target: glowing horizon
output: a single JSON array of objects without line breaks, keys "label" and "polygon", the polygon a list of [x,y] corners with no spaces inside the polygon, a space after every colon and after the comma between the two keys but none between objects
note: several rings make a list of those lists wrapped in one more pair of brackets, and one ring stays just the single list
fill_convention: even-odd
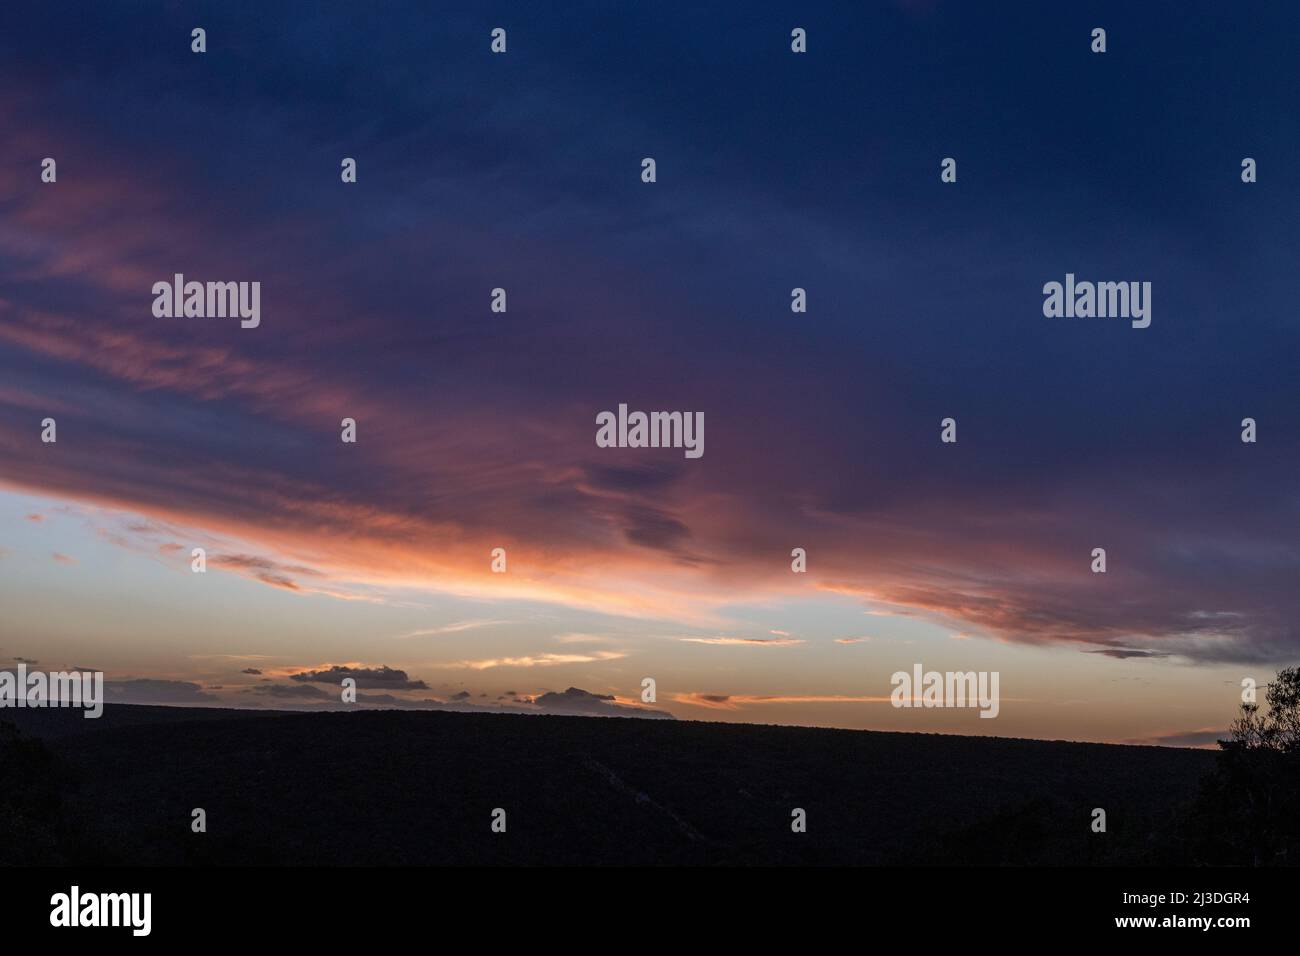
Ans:
[{"label": "glowing horizon", "polygon": [[[422,12],[359,36],[339,11],[265,13],[252,33],[238,11],[211,14],[211,35],[238,38],[203,58],[153,41],[124,65],[133,16],[92,10],[71,30],[50,10],[15,13],[0,109],[7,154],[0,178],[0,658],[105,670],[121,699],[247,707],[332,707],[333,686],[305,673],[390,668],[407,676],[365,688],[372,705],[628,713],[873,729],[1209,746],[1237,712],[1242,678],[1264,682],[1300,656],[1296,393],[1289,280],[1299,199],[1266,178],[1244,187],[1235,167],[1267,127],[1274,155],[1286,156],[1291,104],[1273,89],[1224,106],[1209,76],[1154,79],[1136,91],[1120,71],[1049,70],[1035,90],[978,44],[978,13],[895,2],[836,27],[812,23],[818,55],[791,61],[785,11],[761,4],[740,25],[706,10],[692,29],[744,37],[662,71],[662,50],[682,46],[676,26],[644,10],[606,14],[604,40],[577,56],[565,19],[515,9],[516,52],[498,61],[457,37],[482,31],[474,15]],[[893,708],[890,675],[913,668],[1000,673],[1001,713]],[[1041,288],[1072,275],[1146,281],[1151,324],[1044,316]],[[153,288],[179,274],[195,281],[258,281],[261,320],[155,314]],[[708,428],[701,455],[601,440],[601,415],[622,408],[697,413]],[[1130,161],[1185,141],[1189,115],[1214,121],[1175,164]],[[1179,44],[1181,27],[1128,11],[1147,44]],[[1225,36],[1220,56],[1252,63],[1271,39]],[[1024,24],[1026,44],[1072,27],[1045,10]],[[1064,100],[1093,117],[1088,141],[1054,108]],[[148,27],[188,36],[188,14],[165,12]],[[938,162],[953,151],[964,165],[959,182],[941,183]],[[824,100],[831,82],[863,113],[849,116]],[[416,69],[371,70],[361,50]],[[1245,415],[1260,422],[1257,444],[1239,440]],[[657,182],[640,181],[642,156],[658,158]],[[57,182],[40,181],[41,158],[58,158]],[[340,181],[341,158],[357,157],[357,182]],[[791,312],[791,290],[807,290],[807,313]],[[190,572],[192,549],[206,550],[207,573]],[[340,442],[342,420],[356,421],[356,443]],[[1089,568],[1097,547],[1110,559],[1105,575]],[[42,442],[44,419],[57,419],[57,443]],[[960,440],[939,440],[950,415]]]}]

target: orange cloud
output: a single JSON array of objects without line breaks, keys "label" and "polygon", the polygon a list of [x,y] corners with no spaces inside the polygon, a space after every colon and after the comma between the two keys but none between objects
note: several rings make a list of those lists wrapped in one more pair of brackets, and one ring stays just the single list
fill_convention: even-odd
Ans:
[{"label": "orange cloud", "polygon": [[891,700],[890,696],[816,695],[728,695],[693,692],[676,694],[672,699],[679,703],[705,708],[736,711],[749,706],[772,704],[866,703],[887,703]]},{"label": "orange cloud", "polygon": [[591,654],[565,654],[545,653],[537,655],[470,660],[441,665],[445,667],[481,670],[503,667],[515,667],[526,668],[567,664],[581,664],[602,662],[621,659],[627,656],[626,652],[599,651]]},{"label": "orange cloud", "polygon": [[721,646],[748,646],[781,647],[804,644],[805,640],[793,638],[755,638],[721,637],[702,638],[698,637],[681,637],[677,640],[686,643],[692,643]]}]

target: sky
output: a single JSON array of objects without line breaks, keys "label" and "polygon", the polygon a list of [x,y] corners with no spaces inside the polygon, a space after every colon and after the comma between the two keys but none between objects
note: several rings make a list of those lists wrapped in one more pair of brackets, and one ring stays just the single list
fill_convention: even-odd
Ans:
[{"label": "sky", "polygon": [[[252,707],[333,707],[341,673],[357,676],[365,705],[594,713],[1117,742],[1211,745],[1237,711],[1243,677],[1264,682],[1300,657],[1296,256],[1297,75],[1292,47],[1300,10],[1199,4],[909,2],[646,5],[431,4],[271,6],[233,2],[87,6],[57,1],[5,6],[0,21],[0,661],[104,670],[116,699]],[[1043,316],[1043,286],[1070,273],[1082,280],[1151,282],[1151,323]],[[706,450],[597,447],[596,415],[621,405],[703,413]],[[152,286],[175,276],[261,283],[261,322],[154,315]],[[1001,712],[892,707],[892,673],[925,670],[999,672]],[[808,53],[791,53],[792,28],[807,30]],[[507,53],[490,52],[492,28],[507,30]],[[1090,52],[1092,28],[1107,29],[1107,52]],[[1242,157],[1257,160],[1258,182],[1241,182]],[[957,159],[957,182],[940,181],[942,158]],[[357,160],[357,182],[341,182],[342,158]],[[1242,418],[1258,422],[1258,441],[1241,442]],[[507,312],[490,310],[492,289],[507,289]],[[207,52],[191,52],[192,28],[206,29]],[[794,287],[807,290],[807,313],[791,312]],[[939,441],[945,417],[957,420],[957,442]],[[1091,572],[1093,548],[1106,549],[1107,573]],[[340,441],[341,419],[357,422],[357,442]],[[57,181],[41,182],[43,158],[57,160]],[[207,573],[191,572],[194,547],[207,552]],[[43,419],[57,421],[57,442],[41,442]]]}]

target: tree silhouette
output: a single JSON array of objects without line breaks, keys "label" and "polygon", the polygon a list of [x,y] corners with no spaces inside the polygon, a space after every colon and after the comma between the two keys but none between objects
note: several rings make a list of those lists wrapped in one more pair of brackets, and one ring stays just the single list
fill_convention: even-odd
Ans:
[{"label": "tree silhouette", "polygon": [[1266,713],[1255,703],[1242,703],[1239,717],[1230,726],[1228,739],[1218,741],[1221,748],[1217,769],[1204,783],[1192,819],[1194,852],[1199,862],[1262,866],[1300,863],[1300,667],[1284,668],[1265,689]]}]

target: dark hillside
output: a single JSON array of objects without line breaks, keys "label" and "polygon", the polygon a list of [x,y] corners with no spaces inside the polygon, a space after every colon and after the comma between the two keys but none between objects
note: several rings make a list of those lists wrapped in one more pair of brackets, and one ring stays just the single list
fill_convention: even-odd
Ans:
[{"label": "dark hillside", "polygon": [[[26,743],[49,751],[23,757],[31,767],[50,759],[43,786],[57,789],[56,807],[39,821],[42,833],[58,834],[65,862],[266,864],[733,863],[890,864],[928,863],[1087,864],[1163,863],[1176,857],[1175,818],[1215,759],[1210,751],[678,721],[418,712],[275,714],[118,706],[96,722],[58,711],[17,711]],[[491,813],[497,806],[507,811],[507,833],[491,833]],[[1107,810],[1108,833],[1090,832],[1093,807]],[[191,810],[207,811],[208,833],[190,832]],[[807,833],[791,833],[791,810],[807,810]],[[31,807],[0,820],[30,818]],[[10,778],[23,769],[8,759]]]}]

